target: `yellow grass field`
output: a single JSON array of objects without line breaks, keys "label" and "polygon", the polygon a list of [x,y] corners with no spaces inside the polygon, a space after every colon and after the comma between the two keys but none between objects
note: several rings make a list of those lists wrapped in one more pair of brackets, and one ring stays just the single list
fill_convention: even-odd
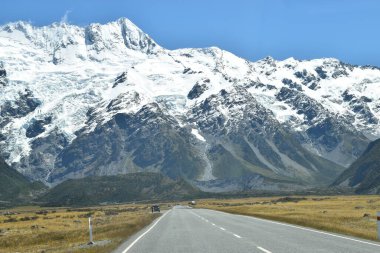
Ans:
[{"label": "yellow grass field", "polygon": [[[22,207],[6,210],[0,210],[0,253],[23,252],[43,253],[58,252],[80,252],[87,253],[94,252],[99,253],[110,252],[130,236],[152,222],[159,214],[150,214],[150,204],[126,204],[125,205],[103,206],[88,208],[52,208]],[[205,208],[275,220],[363,238],[373,240],[377,239],[376,220],[376,212],[380,210],[380,196],[294,196],[292,197],[263,197],[232,199],[205,199],[197,201],[196,208]],[[88,230],[88,215],[93,217],[94,239],[96,243],[93,247],[87,245],[89,239]]]},{"label": "yellow grass field", "polygon": [[373,240],[377,239],[376,211],[380,211],[380,196],[329,196],[323,197],[319,196],[291,197],[272,197],[254,198],[232,199],[208,199],[198,201],[197,207],[217,210],[237,214],[247,215],[299,225],[363,238]]},{"label": "yellow grass field", "polygon": [[[150,205],[134,205],[103,206],[94,208],[80,208],[76,209],[64,208],[49,208],[45,209],[34,207],[24,207],[8,210],[0,210],[0,253],[23,252],[49,253],[52,252],[79,252],[87,253],[94,252],[99,253],[111,251],[133,234],[152,222],[159,214],[150,214]],[[93,220],[93,236],[96,244],[92,246],[87,245],[89,240],[88,225],[88,216],[91,215]]]}]

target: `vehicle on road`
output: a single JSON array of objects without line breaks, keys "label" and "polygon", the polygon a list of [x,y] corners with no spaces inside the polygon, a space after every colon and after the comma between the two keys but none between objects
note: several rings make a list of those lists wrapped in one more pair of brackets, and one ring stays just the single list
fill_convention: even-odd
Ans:
[{"label": "vehicle on road", "polygon": [[152,205],[151,209],[152,213],[156,212],[160,212],[160,206],[156,204],[154,205]]}]

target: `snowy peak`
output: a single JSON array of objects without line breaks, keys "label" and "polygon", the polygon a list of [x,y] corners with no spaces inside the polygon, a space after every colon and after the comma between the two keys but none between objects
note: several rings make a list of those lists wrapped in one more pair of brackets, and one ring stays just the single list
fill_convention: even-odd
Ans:
[{"label": "snowy peak", "polygon": [[85,35],[86,45],[92,45],[98,51],[105,49],[112,50],[112,48],[117,47],[125,46],[126,48],[150,54],[157,52],[160,48],[151,38],[129,20],[125,18],[121,18],[116,21],[108,23],[103,25],[99,24],[91,24],[85,28]]},{"label": "snowy peak", "polygon": [[127,47],[131,49],[138,50],[148,53],[153,53],[157,51],[160,47],[145,33],[136,26],[129,20],[125,18],[122,18],[117,21],[121,28],[121,33],[123,37],[124,41],[124,43]]},{"label": "snowy peak", "polygon": [[160,47],[146,34],[126,18],[105,24],[94,23],[84,28],[60,22],[37,28],[25,22],[10,23],[0,28],[0,154],[19,171],[33,179],[54,183],[63,180],[91,175],[105,175],[143,171],[160,171],[172,177],[183,175],[190,180],[235,180],[246,175],[306,183],[331,180],[342,168],[334,163],[346,166],[362,153],[371,138],[380,138],[380,72],[378,68],[354,66],[329,58],[302,61],[291,58],[281,61],[268,57],[256,62],[250,62],[216,47],[167,50]]},{"label": "snowy peak", "polygon": [[129,20],[125,18],[121,18],[116,21],[105,24],[92,23],[86,27],[81,27],[61,22],[52,24],[47,26],[36,27],[27,22],[21,21],[10,23],[0,27],[0,38],[7,39],[15,43],[43,51],[51,56],[50,61],[57,65],[64,62],[70,63],[87,60],[96,61],[103,61],[136,53],[153,54],[159,52],[162,48],[151,38]]}]

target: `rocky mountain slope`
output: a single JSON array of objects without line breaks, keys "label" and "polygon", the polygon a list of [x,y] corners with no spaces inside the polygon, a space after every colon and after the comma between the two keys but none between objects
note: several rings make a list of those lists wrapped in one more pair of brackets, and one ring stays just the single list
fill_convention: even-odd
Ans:
[{"label": "rocky mountain slope", "polygon": [[25,201],[29,201],[36,196],[36,192],[37,193],[44,190],[43,184],[37,182],[33,183],[29,181],[21,174],[7,165],[4,160],[0,158],[0,207],[6,206],[10,204],[12,205],[19,204],[23,203]]},{"label": "rocky mountain slope", "polygon": [[380,138],[378,140],[371,142],[363,154],[346,170],[338,178],[333,185],[336,186],[346,186],[353,187],[357,193],[376,194],[380,194]]},{"label": "rocky mountain slope", "polygon": [[84,28],[59,22],[45,27],[35,27],[23,21],[0,26],[0,154],[20,172],[33,180],[42,180],[47,184],[54,185],[70,178],[80,178],[92,175],[112,175],[136,172],[160,172],[172,178],[183,178],[204,190],[223,191],[246,189],[283,189],[328,185],[363,152],[370,141],[380,136],[380,69],[369,66],[354,66],[329,58],[306,61],[291,59],[277,61],[269,57],[256,62],[250,62],[218,48],[166,50],[127,19],[123,18],[107,24],[92,24]]}]

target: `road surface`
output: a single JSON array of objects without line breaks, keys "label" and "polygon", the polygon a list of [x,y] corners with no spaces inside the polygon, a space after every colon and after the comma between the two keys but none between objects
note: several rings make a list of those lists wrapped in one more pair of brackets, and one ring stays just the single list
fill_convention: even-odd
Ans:
[{"label": "road surface", "polygon": [[297,226],[244,216],[203,209],[195,209],[177,206],[166,212],[149,226],[132,237],[117,249],[114,253],[188,253],[192,252],[197,253],[301,253],[375,253],[380,252],[380,243],[334,234]]}]

